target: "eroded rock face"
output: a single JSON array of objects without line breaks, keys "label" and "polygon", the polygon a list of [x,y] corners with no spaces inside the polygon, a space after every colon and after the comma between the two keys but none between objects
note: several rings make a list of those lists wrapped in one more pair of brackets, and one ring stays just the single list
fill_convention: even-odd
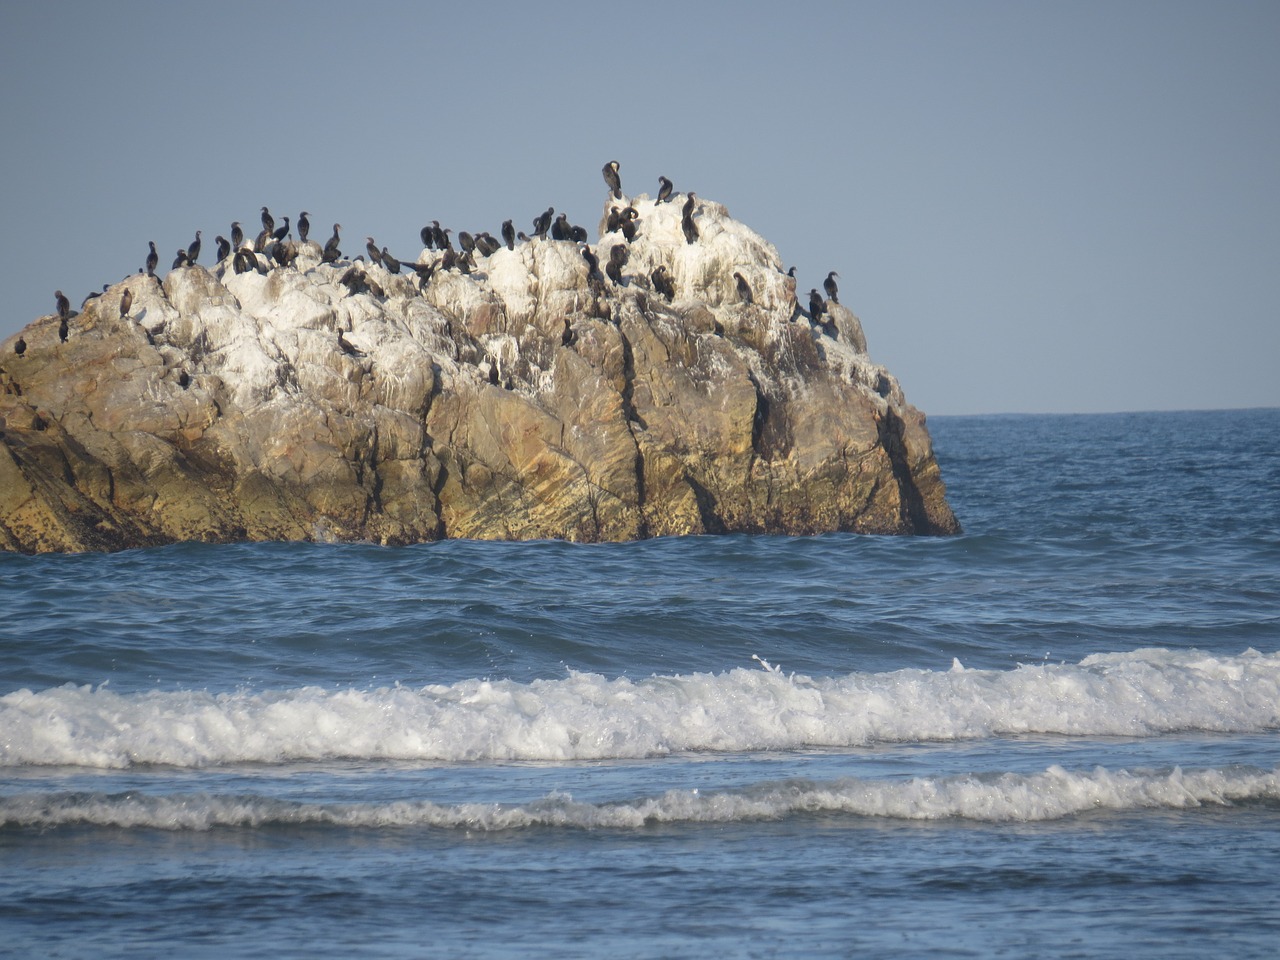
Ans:
[{"label": "eroded rock face", "polygon": [[[620,286],[589,271],[578,243],[537,239],[479,258],[471,274],[439,270],[425,284],[409,268],[394,276],[381,266],[349,263],[321,264],[319,245],[301,243],[295,263],[234,273],[230,258],[213,268],[180,267],[163,278],[132,276],[86,304],[61,343],[57,316],[40,319],[0,348],[0,547],[24,552],[106,550],[187,540],[335,539],[400,544],[442,538],[613,540],[732,531],[804,534],[830,531],[943,534],[957,532],[921,414],[906,402],[893,376],[869,360],[859,320],[831,303],[828,330],[810,324],[772,246],[711,201],[696,202],[697,244],[684,242],[679,204],[636,197],[639,233],[630,245],[615,231],[591,247],[603,269],[615,244],[629,251]],[[664,265],[677,293],[671,303],[654,291],[650,275]],[[748,280],[754,302],[741,301],[734,272]],[[442,253],[424,249],[418,263],[438,262]],[[126,316],[119,309],[126,289],[133,297]]]}]

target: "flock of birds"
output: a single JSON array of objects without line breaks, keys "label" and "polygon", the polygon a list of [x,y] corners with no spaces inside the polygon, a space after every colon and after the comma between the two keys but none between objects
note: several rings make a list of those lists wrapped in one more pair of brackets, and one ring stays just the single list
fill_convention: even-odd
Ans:
[{"label": "flock of birds", "polygon": [[[569,223],[567,215],[549,208],[534,219],[532,235],[515,231],[512,220],[503,221],[500,241],[488,233],[457,232],[458,249],[453,246],[453,230],[434,220],[419,232],[424,248],[442,252],[440,259],[426,264],[401,260],[367,236],[365,248],[368,261],[398,275],[404,266],[416,273],[423,290],[437,270],[470,273],[476,266],[475,256],[489,257],[503,246],[513,251],[517,242],[549,239],[578,243],[592,284],[602,284],[606,276],[616,287],[623,284],[622,269],[628,261],[628,246],[638,234],[639,212],[632,204],[624,207],[612,205],[606,219],[606,233],[621,232],[626,243],[613,245],[602,274],[598,256],[591,250],[586,229]],[[309,213],[302,211],[293,227],[287,215],[278,227],[267,206],[261,207],[261,232],[248,244],[239,220],[231,224],[230,239],[217,235],[216,261],[220,263],[231,257],[235,274],[255,271],[265,274],[271,265],[288,266],[298,258],[300,244],[309,243],[310,227]],[[827,301],[838,304],[837,272],[831,271],[823,282],[826,298],[814,287],[809,294],[808,319],[833,338],[838,336],[827,307]],[[339,281],[353,292],[384,293],[363,268],[364,255],[357,256]],[[681,211],[681,229],[687,245],[697,243],[700,234],[694,219],[696,193],[689,192]],[[60,342],[67,342],[73,313],[68,298],[58,289],[54,294]],[[197,265],[202,249],[202,231],[197,230],[193,242],[177,252],[170,269]],[[665,266],[660,265],[649,274],[653,289],[671,303],[677,293]],[[623,200],[619,161],[610,161],[601,170],[612,199]],[[341,224],[334,223],[332,234],[322,247],[321,263],[336,264],[343,259],[339,245]],[[139,272],[154,278],[160,259],[154,241],[149,241],[149,251]],[[755,303],[751,286],[741,273],[734,272],[736,291],[743,304]],[[655,206],[672,201],[674,185],[666,176],[660,176]],[[126,288],[119,303],[119,317],[128,318],[132,307],[133,292]],[[15,354],[22,357],[28,346],[21,336],[14,343]],[[102,292],[92,292],[82,301],[81,310]],[[797,301],[791,319],[803,313]],[[295,244],[291,235],[295,227],[300,240]],[[339,333],[339,345],[350,351]],[[787,274],[795,278],[795,266]]]}]

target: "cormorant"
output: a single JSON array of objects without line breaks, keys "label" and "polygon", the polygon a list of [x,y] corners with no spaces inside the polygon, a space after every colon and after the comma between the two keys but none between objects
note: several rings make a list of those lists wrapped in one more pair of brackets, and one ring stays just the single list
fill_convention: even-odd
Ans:
[{"label": "cormorant", "polygon": [[748,282],[738,271],[733,274],[735,279],[737,291],[740,299],[747,304],[753,304],[754,300],[752,291]]},{"label": "cormorant", "polygon": [[381,264],[381,253],[371,236],[366,236],[366,248],[371,262],[377,264]]},{"label": "cormorant", "polygon": [[493,255],[502,245],[487,232],[483,232],[476,237],[476,246],[483,256],[488,257]]},{"label": "cormorant", "polygon": [[253,249],[255,253],[264,253],[268,242],[271,238],[271,234],[265,227],[256,237],[253,244]]},{"label": "cormorant", "polygon": [[297,228],[299,235],[300,241],[306,242],[309,234],[310,224],[307,211],[302,211],[297,223]]},{"label": "cormorant", "polygon": [[598,257],[585,244],[581,249],[581,254],[588,266],[588,274],[589,278],[599,278],[600,276]]},{"label": "cormorant", "polygon": [[170,269],[177,269],[187,265],[187,254],[185,250],[179,249]]},{"label": "cormorant", "polygon": [[[420,234],[420,239],[425,249],[434,249],[435,241],[432,225],[428,224],[421,229]],[[438,228],[438,220],[433,222]]]},{"label": "cormorant", "polygon": [[659,175],[659,188],[655,206],[664,202],[669,202],[673,191],[673,183],[667,177]]},{"label": "cormorant", "polygon": [[619,228],[623,234],[625,240],[629,243],[633,241],[637,234],[637,228],[636,224],[639,217],[638,213],[633,207],[629,206],[621,212]]},{"label": "cormorant", "polygon": [[556,218],[551,228],[551,233],[552,239],[560,241],[570,239],[570,226],[568,223],[566,214],[560,213]]},{"label": "cormorant", "polygon": [[435,243],[436,249],[443,250],[450,246],[448,235],[449,230],[441,229],[437,221],[433,221],[433,236]]},{"label": "cormorant", "polygon": [[797,278],[796,277],[796,267],[792,265],[787,272],[787,276],[793,279]]},{"label": "cormorant", "polygon": [[132,291],[126,287],[121,297],[119,305],[119,314],[121,318],[127,318],[129,314],[132,305],[133,299]]},{"label": "cormorant", "polygon": [[201,231],[197,229],[194,241],[188,247],[186,253],[187,259],[189,264],[193,265],[197,262],[201,247]]},{"label": "cormorant", "polygon": [[693,211],[695,203],[695,194],[690,192],[682,209],[682,229],[687,243],[692,244],[697,241],[699,234],[698,230],[693,221]]},{"label": "cormorant", "polygon": [[245,237],[240,222],[236,221],[231,224],[231,243],[234,250],[239,250],[243,243]]},{"label": "cormorant", "polygon": [[357,358],[362,358],[367,355],[358,349],[345,338],[343,331],[338,330],[338,344],[345,354]]},{"label": "cormorant", "polygon": [[59,335],[60,341],[64,343],[67,341],[69,334],[69,323],[67,318],[61,318],[59,326]]},{"label": "cormorant", "polygon": [[322,257],[322,261],[328,263],[336,262],[341,256],[339,248],[339,232],[341,228],[341,224],[335,223],[333,226],[333,233],[330,239],[326,243],[323,249]]},{"label": "cormorant", "polygon": [[515,232],[512,220],[508,219],[503,222],[501,230],[502,237],[507,249],[514,250],[515,236]]},{"label": "cormorant", "polygon": [[381,248],[380,254],[382,265],[392,274],[399,274],[401,267],[400,261],[390,254],[385,246]]},{"label": "cormorant", "polygon": [[605,272],[609,279],[613,282],[615,286],[621,286],[622,282],[621,265],[615,260],[611,259],[606,265]]},{"label": "cormorant", "polygon": [[555,212],[553,207],[549,207],[544,213],[540,215],[533,221],[534,235],[539,239],[546,239],[546,235],[551,226],[552,218]]},{"label": "cormorant", "polygon": [[149,251],[145,262],[147,275],[152,276],[157,268],[159,260],[158,253],[154,241],[148,241],[149,247]]},{"label": "cormorant", "polygon": [[466,231],[460,231],[457,235],[459,246],[465,253],[472,253],[476,245],[474,236]]},{"label": "cormorant", "polygon": [[574,242],[586,242],[588,239],[588,234],[585,228],[578,225],[569,225],[568,238]]},{"label": "cormorant", "polygon": [[272,239],[276,241],[283,241],[289,232],[290,217],[284,215],[283,220],[283,225],[272,232]]},{"label": "cormorant", "polygon": [[825,304],[821,296],[814,287],[810,293],[809,308],[810,316],[813,323],[822,323],[821,318],[825,312]]},{"label": "cormorant", "polygon": [[14,346],[15,354],[20,357],[23,356],[27,348],[27,344],[24,338],[20,337],[15,341]]},{"label": "cormorant", "polygon": [[610,161],[603,167],[602,172],[605,181],[615,199],[621,199],[622,195],[619,172],[620,166],[619,161]]},{"label": "cormorant", "polygon": [[838,295],[838,287],[835,281],[839,274],[832,270],[824,281],[824,287],[828,299],[833,303],[839,304]]},{"label": "cormorant", "polygon": [[659,265],[651,274],[650,278],[656,291],[666,299],[668,303],[673,301],[675,294],[674,286],[667,274],[665,265]]},{"label": "cormorant", "polygon": [[67,319],[70,315],[70,302],[60,289],[55,292],[55,300],[57,311],[57,315],[62,319]]},{"label": "cormorant", "polygon": [[223,236],[219,235],[215,237],[217,245],[216,260],[220,262],[225,259],[231,253],[231,244]]},{"label": "cormorant", "polygon": [[264,231],[269,235],[274,231],[274,219],[269,212],[267,206],[261,207],[261,221]]}]

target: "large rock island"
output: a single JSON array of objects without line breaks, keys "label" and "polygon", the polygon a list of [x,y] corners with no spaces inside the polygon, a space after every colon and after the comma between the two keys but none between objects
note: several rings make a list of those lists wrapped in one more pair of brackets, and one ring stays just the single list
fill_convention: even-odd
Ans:
[{"label": "large rock island", "polygon": [[473,266],[431,243],[412,265],[328,257],[315,242],[251,244],[211,268],[181,265],[160,278],[143,271],[108,288],[67,319],[45,316],[0,345],[0,548],[22,552],[111,550],[189,540],[361,540],[394,545],[443,538],[625,540],[664,535],[733,532],[943,534],[957,532],[921,414],[906,402],[893,375],[870,360],[858,318],[830,299],[817,318],[770,244],[712,202],[697,197],[690,210],[696,239],[682,229],[683,194],[663,204],[641,195],[605,204],[623,210],[595,244],[537,237],[472,253]]}]

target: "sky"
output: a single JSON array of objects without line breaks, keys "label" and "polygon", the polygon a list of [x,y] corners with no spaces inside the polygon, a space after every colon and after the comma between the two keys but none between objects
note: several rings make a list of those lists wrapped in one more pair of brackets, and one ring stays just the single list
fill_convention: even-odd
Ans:
[{"label": "sky", "polygon": [[0,339],[53,311],[55,288],[73,301],[138,269],[154,239],[163,269],[202,229],[206,262],[234,219],[254,233],[263,204],[280,219],[306,209],[321,240],[338,221],[353,252],[371,235],[402,259],[416,257],[423,223],[494,233],[507,217],[525,231],[548,205],[595,233],[605,196],[600,166],[618,159],[625,192],[655,194],[659,174],[715,202],[772,242],[805,291],[837,269],[842,301],[862,319],[872,358],[898,377],[909,401],[929,415],[1280,407],[1280,3],[1266,2],[1020,2],[903,0],[893,2],[539,3],[131,2],[7,0],[0,9],[0,279],[6,292]]}]

